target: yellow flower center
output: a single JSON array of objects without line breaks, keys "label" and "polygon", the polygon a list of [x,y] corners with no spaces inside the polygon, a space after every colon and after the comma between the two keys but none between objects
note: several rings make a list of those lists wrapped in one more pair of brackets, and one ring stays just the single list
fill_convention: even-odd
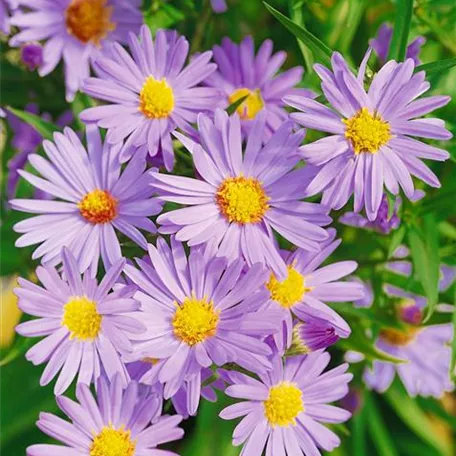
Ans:
[{"label": "yellow flower center", "polygon": [[83,43],[87,43],[90,41],[98,46],[100,45],[100,41],[108,35],[108,33],[116,29],[116,24],[111,21],[113,6],[107,6],[107,0],[72,0],[65,13],[66,26],[69,34],[74,36]]},{"label": "yellow flower center", "polygon": [[212,302],[209,302],[205,299],[196,299],[195,296],[185,298],[182,304],[178,305],[172,321],[175,335],[187,344],[191,346],[195,345],[215,335],[218,325],[220,312],[215,310]]},{"label": "yellow flower center", "polygon": [[96,435],[90,448],[89,456],[135,456],[136,441],[131,441],[131,431],[126,431],[121,428],[116,430],[112,427],[104,427],[100,433]]},{"label": "yellow flower center", "polygon": [[301,391],[295,384],[287,382],[282,382],[270,388],[268,399],[264,403],[264,407],[265,415],[271,426],[289,427],[289,425],[296,425],[296,418],[300,413],[304,411],[304,405]]},{"label": "yellow flower center", "polygon": [[271,299],[279,303],[283,308],[290,308],[302,300],[305,293],[312,290],[312,287],[305,287],[305,277],[297,271],[292,265],[288,265],[288,277],[282,281],[278,281],[275,275],[271,273],[270,279],[267,283],[266,286],[270,293]]},{"label": "yellow flower center", "polygon": [[226,178],[219,187],[216,196],[216,200],[221,212],[229,222],[235,222],[240,224],[255,223],[262,221],[264,215],[269,208],[268,201],[270,199],[266,194],[260,182],[254,178],[247,178],[240,176],[234,177]]},{"label": "yellow flower center", "polygon": [[248,97],[235,109],[241,119],[246,120],[251,120],[255,118],[258,113],[264,108],[264,102],[261,96],[260,89],[252,90],[245,88],[240,88],[231,94],[228,99],[230,105],[245,97]]},{"label": "yellow flower center", "polygon": [[64,305],[64,313],[62,321],[62,326],[66,326],[70,333],[70,339],[76,338],[80,340],[92,340],[96,338],[101,328],[102,316],[98,313],[95,302],[90,300],[86,296],[80,297],[71,297],[68,302]]},{"label": "yellow flower center", "polygon": [[167,118],[173,110],[175,103],[173,91],[164,78],[160,80],[156,80],[152,75],[146,78],[139,96],[140,98],[139,110],[147,117],[151,119]]},{"label": "yellow flower center", "polygon": [[366,107],[364,107],[349,119],[343,120],[346,126],[345,137],[351,141],[355,154],[366,152],[375,153],[392,138],[389,123],[384,121],[378,113],[371,114]]},{"label": "yellow flower center", "polygon": [[117,199],[111,196],[110,193],[104,190],[96,189],[85,195],[83,199],[78,203],[78,207],[82,216],[91,223],[96,224],[108,223],[114,219],[117,215]]},{"label": "yellow flower center", "polygon": [[405,330],[400,330],[393,328],[382,329],[380,332],[380,337],[385,341],[391,345],[398,346],[405,346],[414,340],[418,332],[418,330],[412,327]]},{"label": "yellow flower center", "polygon": [[159,361],[159,359],[158,358],[146,357],[141,359],[142,362],[147,363],[154,365],[156,365]]}]

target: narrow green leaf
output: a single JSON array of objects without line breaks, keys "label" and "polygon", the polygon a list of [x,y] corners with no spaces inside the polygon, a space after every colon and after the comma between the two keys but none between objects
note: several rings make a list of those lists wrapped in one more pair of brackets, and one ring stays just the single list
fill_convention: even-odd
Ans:
[{"label": "narrow green leaf", "polygon": [[277,19],[298,39],[311,50],[315,58],[321,62],[329,65],[333,51],[324,43],[307,30],[297,24],[264,1],[265,6],[272,15]]},{"label": "narrow green leaf", "polygon": [[234,102],[225,109],[228,114],[231,115],[235,112],[238,107],[247,99],[249,95],[245,95],[245,96],[241,98]]},{"label": "narrow green leaf", "polygon": [[[352,456],[365,456],[367,452],[366,417],[366,408],[363,406],[352,418]],[[365,394],[365,398],[368,396]]]},{"label": "narrow green leaf", "polygon": [[444,455],[449,454],[448,449],[441,438],[435,432],[430,432],[431,424],[428,418],[416,402],[415,400],[411,398],[397,379],[384,395],[390,405],[402,420],[418,437]]},{"label": "narrow green leaf", "polygon": [[412,16],[413,10],[413,0],[397,0],[396,5],[396,13],[394,25],[393,34],[389,51],[388,60],[393,59],[399,61],[404,61],[405,59]]},{"label": "narrow green leaf", "polygon": [[[298,25],[304,28],[303,7],[302,0],[290,0],[290,13],[292,21]],[[309,48],[305,46],[303,42],[297,38],[298,44],[304,59],[305,67],[307,72],[311,72],[313,67],[314,61],[313,55]]]},{"label": "narrow green leaf", "polygon": [[415,72],[424,71],[426,72],[427,77],[433,76],[438,74],[447,72],[450,69],[456,65],[456,58],[452,58],[450,59],[446,59],[432,62],[420,65],[415,68]]},{"label": "narrow green leaf", "polygon": [[372,440],[378,452],[379,456],[398,456],[399,454],[393,442],[393,440],[389,433],[388,428],[384,422],[376,404],[374,396],[372,394],[365,403],[367,426]]},{"label": "narrow green leaf", "polygon": [[38,116],[27,112],[10,107],[7,107],[8,110],[25,122],[32,126],[36,131],[42,135],[44,139],[53,140],[53,133],[60,130],[57,126],[51,123],[44,120]]},{"label": "narrow green leaf", "polygon": [[414,272],[421,283],[428,301],[427,304],[427,313],[424,321],[428,320],[433,314],[438,298],[439,266],[439,245],[437,225],[435,219],[431,214],[427,214],[424,218],[424,234],[421,233],[416,226],[412,226],[408,232],[408,236]]},{"label": "narrow green leaf", "polygon": [[406,232],[407,229],[405,224],[401,224],[401,226],[393,232],[390,238],[390,240],[388,248],[388,259],[392,258],[393,255],[396,250],[402,242],[405,236]]}]

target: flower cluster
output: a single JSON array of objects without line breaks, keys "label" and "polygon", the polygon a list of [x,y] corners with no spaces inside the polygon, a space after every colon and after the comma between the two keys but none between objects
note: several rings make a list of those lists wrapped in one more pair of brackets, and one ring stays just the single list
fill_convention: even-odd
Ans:
[{"label": "flower cluster", "polygon": [[[415,72],[417,41],[405,62],[388,61],[369,82],[365,81],[370,48],[355,76],[341,53],[332,54],[331,70],[317,63],[314,68],[327,104],[317,101],[315,92],[299,86],[304,72],[301,66],[279,73],[287,54],[272,53],[273,43],[266,39],[256,53],[252,36],[237,45],[227,38],[212,50],[189,56],[189,42],[175,31],[157,30],[154,38],[140,11],[140,0],[18,0],[18,8],[1,28],[17,27],[9,44],[22,47],[24,63],[45,77],[63,58],[68,101],[80,90],[98,101],[81,113],[86,139],[69,127],[42,142],[43,154],[38,151],[42,136],[13,120],[15,147],[22,152],[10,164],[10,195],[14,196],[19,175],[39,192],[32,198],[12,197],[11,209],[33,215],[15,224],[18,247],[36,246],[31,259],[40,261],[35,281],[20,279],[16,293],[21,311],[33,317],[16,326],[20,336],[43,338],[28,350],[25,357],[35,365],[46,364],[39,384],[53,382],[58,407],[72,422],[42,412],[36,426],[63,445],[32,445],[27,455],[149,456],[175,454],[155,447],[182,437],[181,420],[198,413],[201,398],[214,401],[217,391],[240,401],[227,406],[219,415],[227,420],[243,417],[233,432],[233,445],[244,445],[242,455],[315,456],[338,447],[341,439],[323,423],[344,423],[351,412],[329,404],[346,397],[352,376],[348,362],[325,371],[331,359],[327,349],[356,330],[346,320],[348,304],[366,305],[366,285],[351,276],[359,266],[353,259],[333,262],[330,257],[340,244],[329,211],[345,208],[353,195],[354,212],[342,215],[341,222],[387,235],[401,224],[401,205],[418,199],[412,176],[435,188],[441,183],[422,159],[445,161],[449,153],[412,137],[448,140],[452,135],[438,118],[417,119],[450,102],[447,96],[419,97],[430,88],[423,71]],[[449,372],[452,325],[423,325],[425,299],[390,286],[386,291],[393,302],[399,326],[381,327],[376,347],[385,355],[410,361],[399,365],[377,360],[364,376],[367,385],[382,392],[390,386],[396,370],[411,395],[439,395],[452,387]],[[384,28],[372,46],[384,61],[392,35]],[[306,141],[306,130],[300,126],[331,134],[315,141]],[[386,267],[410,275],[410,267],[393,261]],[[75,382],[77,402],[61,395]],[[176,414],[163,416],[164,402],[169,400]],[[215,12],[226,11],[225,1],[212,1]],[[183,176],[180,157],[193,165]],[[392,209],[386,192],[396,196],[403,190]],[[13,3],[0,0],[2,10]]]}]

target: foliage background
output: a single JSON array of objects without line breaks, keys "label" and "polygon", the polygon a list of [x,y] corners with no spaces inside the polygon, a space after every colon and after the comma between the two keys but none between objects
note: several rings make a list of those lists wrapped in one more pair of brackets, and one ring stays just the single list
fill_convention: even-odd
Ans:
[{"label": "foliage background", "polygon": [[[347,304],[337,307],[353,327],[353,337],[331,349],[337,362],[342,360],[343,350],[354,348],[366,354],[369,361],[378,356],[364,331],[369,327],[375,335],[382,323],[393,324],[393,302],[382,293],[383,282],[393,283],[427,296],[437,303],[436,287],[431,278],[440,261],[456,266],[456,143],[455,139],[442,145],[451,153],[450,161],[431,165],[443,183],[440,190],[429,190],[423,202],[416,205],[404,205],[402,213],[403,227],[384,237],[334,223],[344,241],[331,260],[354,259],[360,263],[360,277],[372,280],[376,294],[372,310],[358,310]],[[352,384],[358,390],[361,404],[360,409],[346,426],[339,426],[336,430],[343,438],[343,445],[332,454],[336,456],[450,456],[455,454],[453,438],[456,427],[456,396],[447,394],[442,400],[409,398],[398,381],[382,396],[365,391],[361,381],[362,365],[353,365],[355,379]],[[319,92],[318,79],[311,65],[320,59],[276,20],[260,0],[228,0],[229,11],[220,15],[213,14],[208,1],[178,0],[173,1],[145,0],[143,7],[146,22],[152,28],[175,28],[189,39],[193,52],[209,49],[226,35],[239,42],[245,34],[253,34],[257,47],[266,37],[273,40],[275,50],[287,50],[286,68],[303,64],[306,70],[302,85]],[[356,68],[382,21],[394,22],[407,0],[270,0],[271,5],[307,29],[332,49],[340,51]],[[1,451],[6,455],[24,455],[26,446],[48,440],[34,425],[40,411],[57,411],[51,385],[41,389],[38,380],[44,367],[33,367],[23,356],[31,341],[16,337],[11,343],[4,343],[1,356]],[[19,61],[18,50],[9,49],[4,39],[1,43],[1,105],[22,110],[28,102],[34,101],[55,119],[65,110],[70,109],[76,114],[93,102],[80,93],[70,106],[65,102],[61,67],[45,79],[25,70]],[[424,35],[427,40],[420,58],[424,63],[453,58],[456,54],[456,8],[454,0],[415,0],[410,27],[409,42],[417,35]],[[186,437],[172,448],[184,456],[236,456],[240,450],[231,446],[231,435],[234,423],[221,421],[216,416],[229,400],[220,395],[216,405],[203,401],[198,416],[185,422]],[[36,265],[31,259],[31,249],[15,249],[14,242],[17,237],[11,226],[25,216],[8,210],[4,195],[1,202],[1,254],[3,343],[8,335],[8,305],[7,286],[15,275],[30,276]],[[456,135],[456,67],[430,75],[433,93],[452,95],[453,101],[436,114],[446,121],[449,129]],[[383,265],[400,242],[413,246],[411,260],[414,264],[414,276],[409,280],[385,271]],[[8,162],[16,152],[10,145],[11,131],[5,122],[0,142],[3,190]],[[178,156],[177,174],[192,174],[191,161],[182,151]],[[456,288],[455,284],[437,300],[455,305]],[[33,191],[25,182],[20,183],[19,194],[27,198]],[[309,133],[306,141],[317,139],[316,133]],[[438,321],[435,313],[426,324]],[[73,127],[80,130],[82,126],[75,120]],[[448,313],[447,320],[456,320]],[[50,126],[40,124],[44,131]]]}]

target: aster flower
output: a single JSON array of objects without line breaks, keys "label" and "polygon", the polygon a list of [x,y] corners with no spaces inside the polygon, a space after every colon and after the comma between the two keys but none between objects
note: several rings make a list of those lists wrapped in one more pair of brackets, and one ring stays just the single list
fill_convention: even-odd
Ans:
[{"label": "aster flower", "polygon": [[[393,28],[384,22],[378,30],[377,35],[374,39],[369,40],[369,44],[374,50],[382,64],[387,61],[390,46],[392,40]],[[421,62],[419,58],[419,54],[421,50],[421,47],[426,41],[423,36],[417,36],[408,46],[406,52],[406,58],[410,58],[414,61],[415,65],[419,65]]]},{"label": "aster flower", "polygon": [[276,75],[287,57],[284,51],[272,54],[273,44],[271,40],[264,41],[255,56],[253,37],[247,35],[239,46],[228,38],[224,38],[221,46],[214,46],[214,59],[219,69],[205,80],[205,84],[221,90],[224,98],[220,107],[225,108],[242,98],[247,97],[237,109],[244,132],[248,132],[252,127],[253,121],[259,112],[266,112],[266,128],[263,138],[268,139],[281,125],[288,117],[282,98],[286,95],[299,95],[307,97],[315,96],[310,90],[294,88],[302,79],[303,67],[296,67]]},{"label": "aster flower", "polygon": [[171,134],[177,127],[190,134],[195,134],[190,124],[196,122],[197,114],[203,111],[213,111],[218,99],[216,90],[198,87],[199,83],[216,69],[216,65],[210,62],[213,52],[205,52],[196,57],[184,68],[189,48],[188,40],[173,33],[168,33],[159,29],[154,42],[148,27],[143,26],[140,33],[139,40],[131,34],[129,41],[131,56],[120,46],[115,46],[111,58],[98,58],[96,66],[98,78],[89,78],[84,83],[84,91],[91,96],[108,102],[110,104],[87,109],[81,115],[82,121],[95,124],[108,129],[107,138],[108,142],[114,144],[127,140],[120,157],[122,162],[130,158],[133,146],[146,149],[154,157],[160,149],[167,170],[172,170],[174,163],[174,155]]},{"label": "aster flower", "polygon": [[29,71],[33,71],[44,64],[43,55],[43,48],[41,44],[37,42],[29,42],[31,43],[24,44],[21,48],[21,60],[28,69]]},{"label": "aster flower", "polygon": [[47,385],[60,372],[54,390],[56,394],[61,394],[67,389],[78,373],[78,383],[89,384],[94,381],[104,372],[111,379],[117,372],[125,385],[128,377],[124,366],[120,359],[120,353],[132,351],[132,346],[128,338],[129,334],[142,332],[146,329],[139,321],[133,318],[140,305],[133,297],[134,287],[125,287],[117,291],[111,291],[125,264],[125,259],[118,260],[108,271],[99,285],[87,273],[81,278],[74,256],[66,249],[62,249],[63,273],[61,277],[53,267],[37,267],[36,274],[43,287],[22,278],[18,280],[20,287],[14,290],[19,299],[19,307],[23,312],[40,318],[19,324],[15,330],[24,337],[45,337],[28,351],[25,357],[35,365],[47,363],[40,381],[40,385]]},{"label": "aster flower", "polygon": [[334,110],[306,97],[287,96],[285,102],[301,111],[290,115],[294,120],[307,127],[329,132],[330,136],[301,147],[302,156],[309,164],[322,167],[307,189],[308,196],[323,192],[322,202],[336,209],[342,208],[354,193],[354,212],[360,212],[364,205],[369,221],[375,220],[382,201],[384,185],[394,196],[398,194],[400,185],[409,199],[413,197],[414,187],[411,175],[434,187],[440,187],[439,179],[420,159],[446,160],[449,156],[448,152],[410,138],[414,136],[444,140],[451,138],[451,134],[444,126],[444,122],[435,118],[416,119],[448,103],[450,98],[445,95],[416,99],[430,88],[423,71],[414,74],[415,65],[410,58],[403,63],[389,61],[374,77],[367,93],[363,86],[364,74],[370,50],[364,59],[356,79],[339,53],[334,53],[332,59],[333,72],[320,65],[315,65],[315,70],[322,80],[322,89]]},{"label": "aster flower", "polygon": [[15,14],[11,19],[11,24],[19,27],[21,31],[10,40],[11,46],[17,46],[34,41],[45,41],[43,53],[44,62],[39,69],[40,76],[45,76],[54,70],[58,63],[63,58],[65,69],[66,101],[72,101],[84,78],[89,76],[91,63],[109,48],[109,44],[115,41],[126,43],[129,32],[137,33],[142,23],[142,15],[140,11],[141,0],[60,0],[52,1],[18,0],[18,4],[29,11]]},{"label": "aster flower", "polygon": [[[287,277],[283,280],[278,280],[275,274],[271,273],[266,286],[269,298],[266,307],[276,310],[282,315],[283,325],[283,331],[274,336],[277,347],[282,351],[290,346],[292,342],[294,316],[305,322],[304,326],[300,331],[305,333],[308,329],[326,332],[329,327],[327,345],[331,344],[330,340],[335,335],[342,337],[348,337],[351,331],[347,323],[330,307],[323,302],[343,302],[356,300],[363,297],[363,288],[359,283],[339,281],[340,279],[352,273],[357,267],[357,263],[353,261],[343,261],[320,267],[323,262],[333,253],[340,244],[342,240],[334,240],[335,230],[330,229],[330,239],[321,244],[321,250],[317,252],[308,252],[302,249],[298,249],[293,252],[282,252],[284,261],[287,266]],[[323,320],[324,328],[321,327],[322,323],[316,324],[319,320]],[[306,350],[311,350],[316,346],[310,345]]]},{"label": "aster flower", "polygon": [[55,144],[49,141],[44,141],[43,146],[49,161],[35,154],[29,156],[30,163],[44,178],[38,177],[22,170],[18,171],[20,175],[34,186],[48,193],[59,200],[45,201],[29,199],[15,199],[10,201],[13,209],[40,215],[20,222],[14,226],[15,231],[23,234],[15,244],[19,247],[42,243],[35,251],[32,258],[41,258],[44,264],[57,265],[61,260],[61,247],[66,245],[76,258],[81,272],[89,268],[96,273],[100,255],[106,268],[122,257],[121,248],[115,230],[119,231],[143,248],[147,248],[147,241],[138,228],[155,233],[155,226],[148,217],[161,211],[161,203],[152,197],[153,191],[150,186],[151,178],[145,170],[146,164],[144,155],[138,154],[134,158],[122,172],[118,157],[119,147],[103,144],[97,127],[89,127],[87,131],[88,153],[77,136],[69,127],[64,130],[64,134],[54,133]]},{"label": "aster flower", "polygon": [[142,315],[138,317],[147,326],[147,331],[134,337],[135,343],[133,355],[136,359],[150,358],[164,360],[155,364],[144,381],[154,383],[156,374],[159,381],[164,384],[164,398],[170,398],[184,385],[187,389],[187,409],[190,414],[195,414],[199,403],[203,369],[215,364],[220,365],[230,362],[235,362],[244,368],[256,372],[261,372],[271,367],[267,357],[272,351],[261,339],[278,330],[277,323],[277,312],[269,310],[257,311],[265,299],[265,292],[258,291],[265,280],[267,273],[259,263],[243,274],[245,263],[240,258],[228,266],[226,258],[217,258],[211,249],[193,248],[187,258],[182,244],[171,237],[171,249],[164,240],[159,237],[156,247],[149,245],[150,265],[140,259],[136,260],[140,270],[128,264],[125,269],[126,275],[140,288],[134,297],[141,302]]},{"label": "aster flower", "polygon": [[292,133],[292,122],[285,123],[263,147],[262,140],[265,129],[265,114],[260,115],[251,131],[243,155],[240,119],[236,114],[230,118],[223,110],[217,110],[214,122],[204,115],[198,116],[198,126],[201,138],[201,146],[182,135],[177,135],[192,153],[196,169],[203,180],[155,173],[154,187],[158,190],[161,199],[191,206],[165,213],[158,218],[161,233],[175,233],[178,241],[187,241],[190,246],[211,242],[220,247],[216,255],[228,257],[231,261],[243,255],[250,265],[256,262],[266,263],[282,277],[286,275],[286,268],[274,244],[272,228],[298,246],[307,250],[319,251],[319,243],[327,238],[328,234],[321,226],[329,223],[331,219],[326,215],[327,209],[322,205],[300,201],[304,195],[307,183],[313,175],[313,169],[308,167],[292,170],[299,161],[296,151],[303,138],[303,132]]},{"label": "aster flower", "polygon": [[368,386],[380,392],[384,392],[388,389],[397,373],[410,396],[426,396],[441,397],[445,391],[451,391],[453,387],[450,377],[451,349],[449,345],[453,339],[453,328],[452,324],[421,326],[423,310],[426,305],[426,299],[390,286],[387,293],[391,296],[401,298],[397,311],[398,317],[403,324],[403,328],[383,328],[376,343],[377,348],[397,358],[403,359],[405,363],[395,364],[376,360],[373,364],[372,370],[366,369],[364,378]]},{"label": "aster flower", "polygon": [[76,402],[62,395],[55,399],[62,412],[70,418],[71,422],[49,413],[40,413],[37,425],[39,429],[49,436],[63,443],[63,445],[45,444],[33,445],[27,448],[27,456],[50,456],[54,455],[65,456],[115,456],[178,456],[172,452],[156,449],[158,445],[182,438],[184,431],[177,426],[182,420],[182,416],[161,416],[161,404],[159,399],[150,389],[131,381],[124,390],[118,374],[110,384],[103,376],[98,382],[97,395],[93,396],[88,386],[81,384],[76,388]]},{"label": "aster flower", "polygon": [[17,7],[17,0],[0,0],[0,31],[8,36],[10,32],[10,15]]},{"label": "aster flower", "polygon": [[257,456],[262,454],[264,447],[267,455],[299,456],[308,455],[321,456],[320,450],[331,451],[341,444],[339,437],[320,423],[340,423],[346,421],[352,415],[345,410],[328,404],[345,396],[348,391],[348,383],[352,378],[352,374],[346,373],[348,364],[342,365],[322,374],[331,359],[328,353],[317,352],[304,356],[287,358],[284,364],[281,358],[276,356],[273,361],[273,370],[261,376],[259,380],[243,374],[238,373],[233,377],[236,383],[226,388],[226,394],[232,397],[246,400],[227,407],[220,413],[220,417],[229,420],[244,416],[235,429],[233,435],[233,446],[243,445],[242,456]]},{"label": "aster flower", "polygon": [[[7,197],[12,199],[15,195],[18,182],[20,176],[19,171],[25,167],[29,155],[36,152],[43,138],[39,132],[29,124],[23,121],[9,111],[6,115],[8,123],[13,132],[13,137],[11,141],[12,147],[16,149],[18,153],[8,162]],[[73,115],[71,111],[66,111],[56,119],[56,125],[62,128],[72,123],[73,119]],[[33,102],[25,106],[24,111],[39,115],[39,106]],[[34,195],[38,198],[48,199],[47,193],[37,189]],[[50,114],[44,113],[40,116],[45,120],[52,121]]]}]

